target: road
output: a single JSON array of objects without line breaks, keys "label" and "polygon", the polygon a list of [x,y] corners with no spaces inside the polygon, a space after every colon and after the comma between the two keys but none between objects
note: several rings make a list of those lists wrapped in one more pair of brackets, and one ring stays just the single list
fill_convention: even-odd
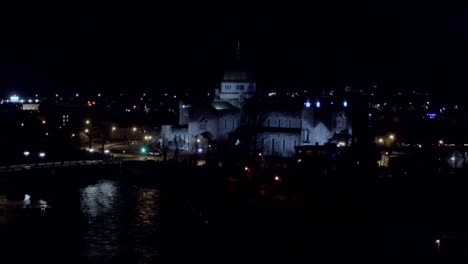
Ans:
[{"label": "road", "polygon": [[[153,160],[157,161],[162,159],[157,156],[151,155],[148,153],[141,153],[141,149],[146,146],[143,141],[134,141],[129,144],[125,141],[123,142],[114,142],[105,144],[104,147],[105,150],[110,150],[109,155],[113,155],[113,159],[124,160]],[[92,143],[92,149],[97,152],[102,148],[102,144]],[[82,147],[82,149],[88,149],[88,145]]]}]

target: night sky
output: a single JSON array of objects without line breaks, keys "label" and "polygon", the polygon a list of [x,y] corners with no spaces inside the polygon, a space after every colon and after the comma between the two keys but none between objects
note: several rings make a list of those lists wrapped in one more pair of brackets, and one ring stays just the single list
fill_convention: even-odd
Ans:
[{"label": "night sky", "polygon": [[316,7],[282,6],[239,6],[232,2],[232,8],[188,5],[154,7],[61,9],[57,8],[0,9],[0,87],[3,91],[44,92],[68,91],[72,92],[119,91],[123,89],[184,90],[192,91],[213,90],[222,76],[223,68],[233,60],[237,41],[241,42],[243,60],[257,72],[259,85],[268,90],[278,89],[287,90],[339,88],[349,85],[365,88],[375,83],[384,89],[420,89],[454,95],[464,94],[468,83],[468,8],[463,7],[352,6]]}]

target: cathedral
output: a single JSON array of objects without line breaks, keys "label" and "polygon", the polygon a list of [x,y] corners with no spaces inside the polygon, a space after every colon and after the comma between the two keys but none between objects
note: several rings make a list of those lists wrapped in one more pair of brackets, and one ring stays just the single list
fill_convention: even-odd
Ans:
[{"label": "cathedral", "polygon": [[[179,102],[179,122],[178,126],[166,125],[161,126],[161,137],[168,141],[175,139],[183,143],[184,150],[190,153],[203,153],[214,150],[217,143],[230,141],[229,144],[238,145],[243,143],[251,145],[257,151],[266,156],[293,157],[298,146],[334,144],[338,147],[343,147],[351,144],[352,129],[349,111],[351,107],[346,99],[338,99],[332,96],[322,96],[314,98],[307,98],[302,102],[293,106],[283,107],[276,103],[264,104],[261,99],[262,96],[258,93],[254,75],[240,64],[239,48],[238,50],[236,66],[226,70],[218,89],[215,89],[215,97],[211,102],[186,104]],[[243,128],[256,139],[248,142],[241,142],[241,138],[232,137]],[[288,98],[282,98],[281,101],[288,101]]]}]

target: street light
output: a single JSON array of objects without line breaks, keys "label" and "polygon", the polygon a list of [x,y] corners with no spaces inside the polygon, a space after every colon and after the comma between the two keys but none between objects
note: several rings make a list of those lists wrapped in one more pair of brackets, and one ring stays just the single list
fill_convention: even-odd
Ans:
[{"label": "street light", "polygon": [[114,125],[112,128],[112,131],[115,131],[116,129],[116,127]]},{"label": "street light", "polygon": [[39,156],[40,158],[44,158],[46,155],[46,153],[44,152],[39,152]]},{"label": "street light", "polygon": [[84,132],[87,133],[89,132],[89,129],[85,129]]},{"label": "street light", "polygon": [[134,127],[132,128],[133,132],[136,132],[138,130],[136,129],[138,128]]},{"label": "street light", "polygon": [[42,120],[42,124],[46,124],[46,121],[44,120]]},{"label": "street light", "polygon": [[30,153],[29,151],[25,151],[24,150],[23,155],[27,157],[28,155],[29,157]]},{"label": "street light", "polygon": [[384,143],[384,142],[383,138],[379,138],[378,141],[380,144]]},{"label": "street light", "polygon": [[393,134],[390,134],[389,137],[389,139],[393,140],[395,137]]},{"label": "street light", "polygon": [[87,125],[90,124],[90,120],[86,120],[85,122]]}]

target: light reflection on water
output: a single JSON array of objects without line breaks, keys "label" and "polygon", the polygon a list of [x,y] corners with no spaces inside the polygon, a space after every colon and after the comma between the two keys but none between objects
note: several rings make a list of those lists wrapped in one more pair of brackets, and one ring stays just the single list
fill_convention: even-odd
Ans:
[{"label": "light reflection on water", "polygon": [[115,257],[119,252],[119,242],[118,240],[120,231],[121,217],[120,217],[123,199],[119,186],[116,182],[107,180],[101,180],[98,183],[84,187],[81,191],[81,211],[88,223],[82,235],[82,255],[86,256]]},{"label": "light reflection on water", "polygon": [[136,197],[136,205],[133,219],[132,228],[130,233],[133,235],[135,255],[140,257],[142,261],[147,261],[159,255],[159,251],[155,247],[158,243],[157,237],[158,233],[157,233],[160,221],[159,216],[159,203],[160,193],[158,189],[148,188],[142,188],[133,186],[133,191]]},{"label": "light reflection on water", "polygon": [[131,256],[136,259],[141,263],[146,263],[159,255],[157,231],[159,226],[159,189],[153,188],[134,186],[127,188],[118,182],[109,180],[101,180],[95,184],[84,187],[81,191],[81,211],[87,223],[82,235],[82,256],[97,257],[102,260],[110,260],[120,256]]},{"label": "light reflection on water", "polygon": [[[25,186],[20,184],[10,187],[6,184],[2,185],[3,190],[14,190],[14,194],[6,194],[0,193],[0,255],[8,251],[1,245],[8,245],[16,257],[14,250],[21,248],[27,251],[33,249],[47,258],[62,255],[74,259],[79,257],[81,263],[152,263],[159,257],[161,240],[160,223],[160,192],[159,187],[134,185],[113,180],[101,180],[82,186],[76,185],[63,188],[57,184],[45,190],[43,186]],[[51,248],[57,249],[51,252]]]}]

